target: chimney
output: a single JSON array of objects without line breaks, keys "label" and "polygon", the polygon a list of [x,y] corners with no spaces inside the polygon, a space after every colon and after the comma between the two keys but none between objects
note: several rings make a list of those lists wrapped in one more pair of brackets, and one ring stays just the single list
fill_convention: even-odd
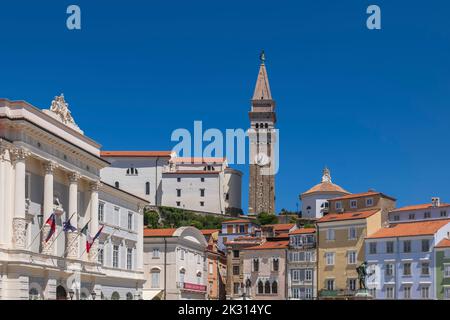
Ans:
[{"label": "chimney", "polygon": [[439,207],[440,205],[440,198],[438,197],[432,197],[432,207]]}]

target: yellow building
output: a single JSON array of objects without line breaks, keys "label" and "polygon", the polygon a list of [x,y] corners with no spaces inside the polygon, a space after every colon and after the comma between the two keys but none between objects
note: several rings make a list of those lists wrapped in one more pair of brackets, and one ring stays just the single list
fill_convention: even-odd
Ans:
[{"label": "yellow building", "polygon": [[318,243],[318,272],[317,285],[320,298],[325,298],[353,296],[359,288],[356,269],[364,260],[364,238],[378,230],[386,222],[388,211],[394,209],[396,199],[376,191],[371,191],[364,193],[347,195],[329,200],[328,213],[322,218],[317,221]]}]

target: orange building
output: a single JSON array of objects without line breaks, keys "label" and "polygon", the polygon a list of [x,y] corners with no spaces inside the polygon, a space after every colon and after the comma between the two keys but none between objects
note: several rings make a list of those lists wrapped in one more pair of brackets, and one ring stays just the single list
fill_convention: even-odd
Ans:
[{"label": "orange building", "polygon": [[201,230],[202,234],[204,235],[207,242],[208,243],[206,251],[207,265],[207,277],[208,289],[207,287],[208,298],[212,300],[224,300],[226,296],[225,286],[226,282],[227,263],[225,254],[218,248],[218,241],[219,229],[209,229],[205,230]]}]

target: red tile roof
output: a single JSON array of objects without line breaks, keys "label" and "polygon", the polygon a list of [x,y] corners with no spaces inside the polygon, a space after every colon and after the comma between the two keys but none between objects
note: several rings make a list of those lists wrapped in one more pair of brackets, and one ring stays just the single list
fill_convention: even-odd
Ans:
[{"label": "red tile roof", "polygon": [[329,201],[342,200],[354,198],[369,196],[381,195],[381,196],[389,198],[393,200],[397,200],[396,199],[390,196],[384,194],[380,192],[372,191],[368,191],[368,192],[353,194],[351,194],[335,198],[330,199]]},{"label": "red tile roof", "polygon": [[177,229],[176,228],[162,229],[155,229],[145,228],[144,231],[144,237],[171,237]]},{"label": "red tile roof", "polygon": [[349,194],[350,193],[338,185],[335,184],[330,182],[322,182],[318,184],[317,184],[302,194],[302,196],[318,192],[323,192],[321,193],[330,192],[336,192],[345,194]]},{"label": "red tile roof", "polygon": [[252,221],[243,219],[237,219],[235,220],[231,220],[222,222],[223,224],[236,223],[253,223]]},{"label": "red tile roof", "polygon": [[280,249],[284,249],[288,248],[289,242],[290,241],[286,241],[282,240],[284,241],[267,241],[262,244],[257,246],[249,247],[248,247],[243,250],[269,250]]},{"label": "red tile roof", "polygon": [[274,231],[281,231],[288,230],[295,226],[295,223],[290,223],[286,224],[271,224],[263,226],[264,227],[268,226],[269,227],[273,227]]},{"label": "red tile roof", "polygon": [[[430,203],[426,204],[423,204],[406,206],[392,210],[391,212],[397,212],[408,211],[426,209],[433,208],[433,205]],[[441,203],[438,208],[445,207],[449,207],[450,205],[450,204],[445,203]]]},{"label": "red tile roof", "polygon": [[318,223],[329,222],[347,220],[363,219],[367,218],[371,216],[379,211],[379,209],[374,209],[376,210],[360,211],[350,212],[338,213],[328,214],[323,217],[316,222]]},{"label": "red tile roof", "polygon": [[299,234],[304,234],[315,233],[316,231],[316,229],[314,228],[300,228],[298,229],[293,231],[288,234],[292,235]]},{"label": "red tile roof", "polygon": [[446,219],[442,220],[433,220],[425,221],[409,222],[394,224],[390,225],[390,227],[385,227],[380,229],[373,234],[365,238],[370,239],[397,237],[417,236],[428,235],[433,235],[440,229],[447,224],[450,223],[450,219]]},{"label": "red tile roof", "polygon": [[450,246],[450,239],[446,238],[448,239],[444,239],[439,242],[436,246],[436,248],[449,248]]},{"label": "red tile roof", "polygon": [[101,157],[171,157],[172,151],[101,151]]},{"label": "red tile roof", "polygon": [[218,229],[202,229],[204,230],[200,230],[203,235],[208,235],[221,231]]}]

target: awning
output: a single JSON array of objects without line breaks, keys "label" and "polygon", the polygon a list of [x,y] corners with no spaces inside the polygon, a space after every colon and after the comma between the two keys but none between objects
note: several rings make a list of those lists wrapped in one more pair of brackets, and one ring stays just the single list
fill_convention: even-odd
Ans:
[{"label": "awning", "polygon": [[158,300],[162,299],[162,296],[163,290],[145,290],[144,288],[143,293],[143,300]]}]

